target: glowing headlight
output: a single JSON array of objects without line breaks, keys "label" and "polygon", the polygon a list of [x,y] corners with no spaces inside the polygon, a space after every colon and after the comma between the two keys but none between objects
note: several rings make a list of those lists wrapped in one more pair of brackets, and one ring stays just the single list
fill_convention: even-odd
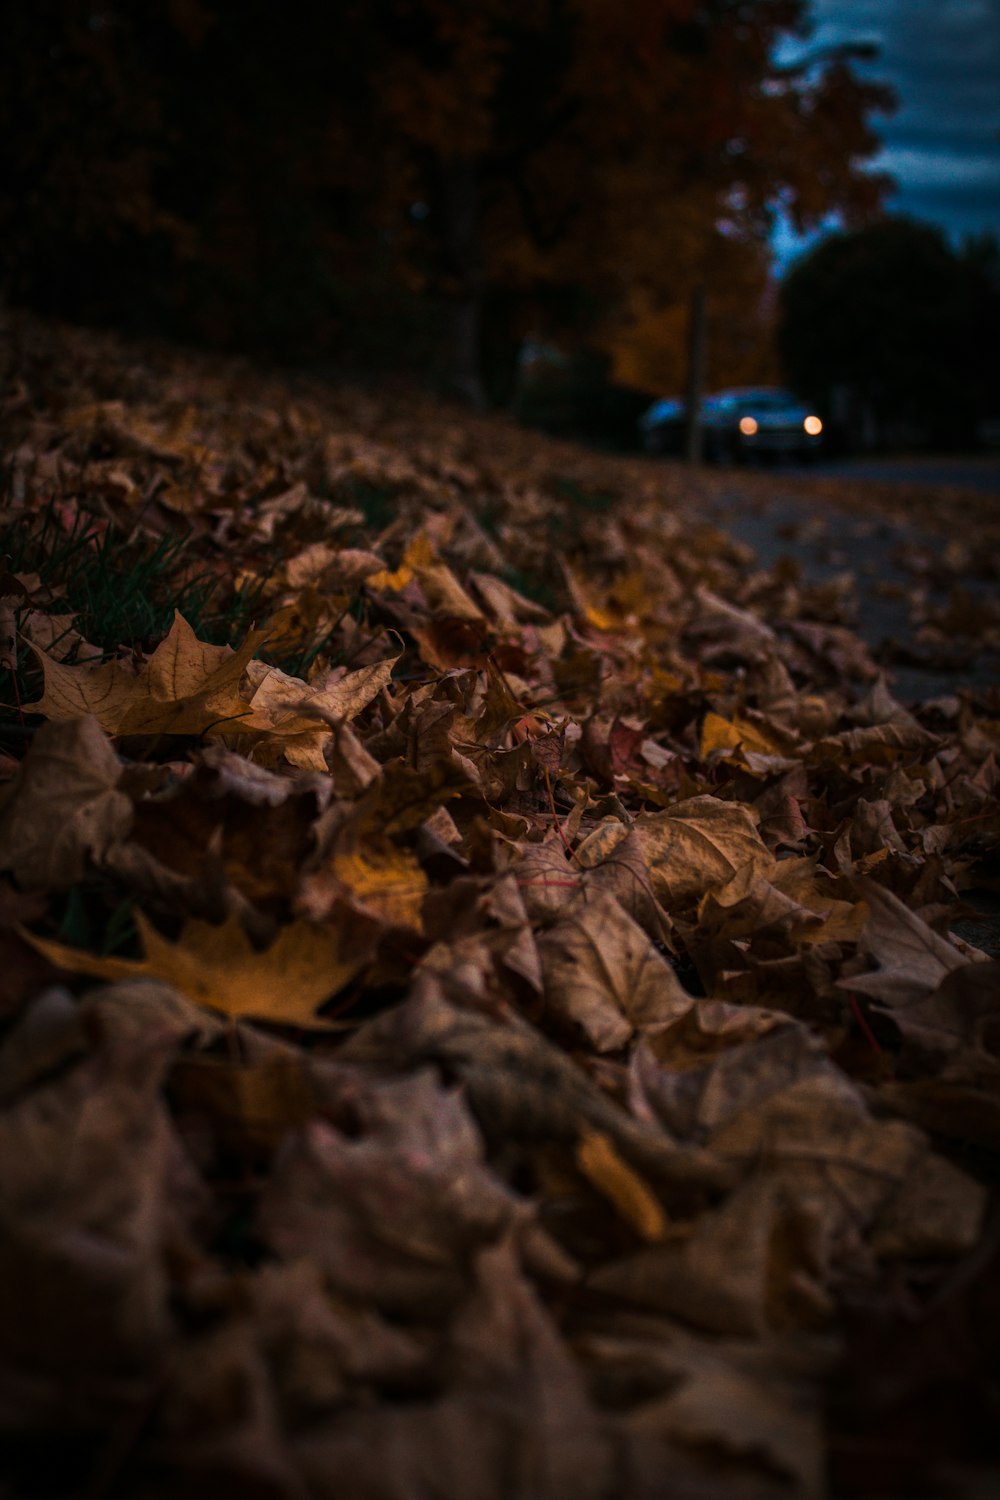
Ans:
[{"label": "glowing headlight", "polygon": [[739,429],[742,434],[746,436],[751,436],[756,434],[758,430],[758,422],[751,416],[743,416],[739,422]]},{"label": "glowing headlight", "polygon": [[814,415],[810,415],[805,418],[803,425],[806,433],[812,436],[817,436],[821,434],[823,429],[823,424],[819,417]]}]

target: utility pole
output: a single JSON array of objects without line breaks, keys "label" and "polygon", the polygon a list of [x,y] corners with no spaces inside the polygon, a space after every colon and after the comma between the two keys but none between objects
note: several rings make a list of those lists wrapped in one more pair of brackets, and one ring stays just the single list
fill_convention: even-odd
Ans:
[{"label": "utility pole", "polygon": [[699,283],[691,295],[688,354],[688,380],[686,398],[687,429],[686,434],[686,457],[689,464],[698,466],[702,460],[703,436],[702,408],[705,364],[706,326],[706,288],[704,283]]}]

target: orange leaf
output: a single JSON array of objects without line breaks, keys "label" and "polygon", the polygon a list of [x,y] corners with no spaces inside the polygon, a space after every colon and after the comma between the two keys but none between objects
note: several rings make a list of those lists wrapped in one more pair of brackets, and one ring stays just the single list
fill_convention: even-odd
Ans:
[{"label": "orange leaf", "polygon": [[296,921],[282,928],[272,946],[261,953],[254,949],[235,916],[218,926],[190,919],[175,943],[166,939],[138,912],[135,920],[146,952],[143,961],[97,956],[23,932],[24,939],[54,964],[69,971],[110,980],[142,976],[155,977],[172,984],[198,1003],[235,1018],[245,1016],[304,1027],[326,1025],[314,1012],[363,967],[369,955],[352,943],[349,933]]},{"label": "orange leaf", "polygon": [[612,1203],[622,1217],[643,1239],[653,1242],[665,1239],[668,1223],[664,1210],[643,1178],[620,1157],[607,1136],[597,1131],[585,1130],[582,1134],[576,1150],[576,1160],[580,1169],[595,1188]]}]

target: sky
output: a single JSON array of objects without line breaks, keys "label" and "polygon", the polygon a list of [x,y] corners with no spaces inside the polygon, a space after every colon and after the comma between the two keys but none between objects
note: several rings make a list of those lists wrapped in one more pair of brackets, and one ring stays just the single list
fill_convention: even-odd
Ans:
[{"label": "sky", "polygon": [[[843,41],[874,41],[880,46],[877,60],[852,64],[860,74],[889,82],[897,92],[900,107],[894,116],[875,116],[874,124],[885,146],[872,165],[891,174],[899,186],[886,203],[887,209],[941,225],[956,243],[967,234],[989,230],[1000,235],[1000,0],[813,0],[811,12],[816,24],[810,41],[787,46],[782,62]],[[784,268],[804,247],[787,225],[781,225],[773,238],[779,270]]]}]

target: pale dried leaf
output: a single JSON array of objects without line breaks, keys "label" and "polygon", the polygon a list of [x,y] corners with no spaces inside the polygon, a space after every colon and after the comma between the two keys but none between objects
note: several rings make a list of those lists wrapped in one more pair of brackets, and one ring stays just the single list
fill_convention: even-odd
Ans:
[{"label": "pale dried leaf", "polygon": [[690,1001],[669,964],[655,948],[646,934],[610,894],[577,903],[539,943],[548,1002],[561,1014],[576,1022],[599,1051],[615,1050],[626,1043],[636,1028],[663,1022]]},{"label": "pale dried leaf", "polygon": [[6,789],[0,811],[0,867],[11,870],[24,889],[64,889],[79,880],[90,863],[99,864],[111,846],[127,837],[132,821],[132,801],[117,788],[121,775],[121,764],[94,717],[89,715],[67,722],[41,725],[12,785]]},{"label": "pale dried leaf", "polygon": [[772,860],[759,835],[753,811],[745,805],[723,801],[713,796],[700,796],[678,803],[662,813],[641,813],[634,824],[651,876],[654,892],[667,909],[686,904],[723,885],[745,869],[765,869]]}]

